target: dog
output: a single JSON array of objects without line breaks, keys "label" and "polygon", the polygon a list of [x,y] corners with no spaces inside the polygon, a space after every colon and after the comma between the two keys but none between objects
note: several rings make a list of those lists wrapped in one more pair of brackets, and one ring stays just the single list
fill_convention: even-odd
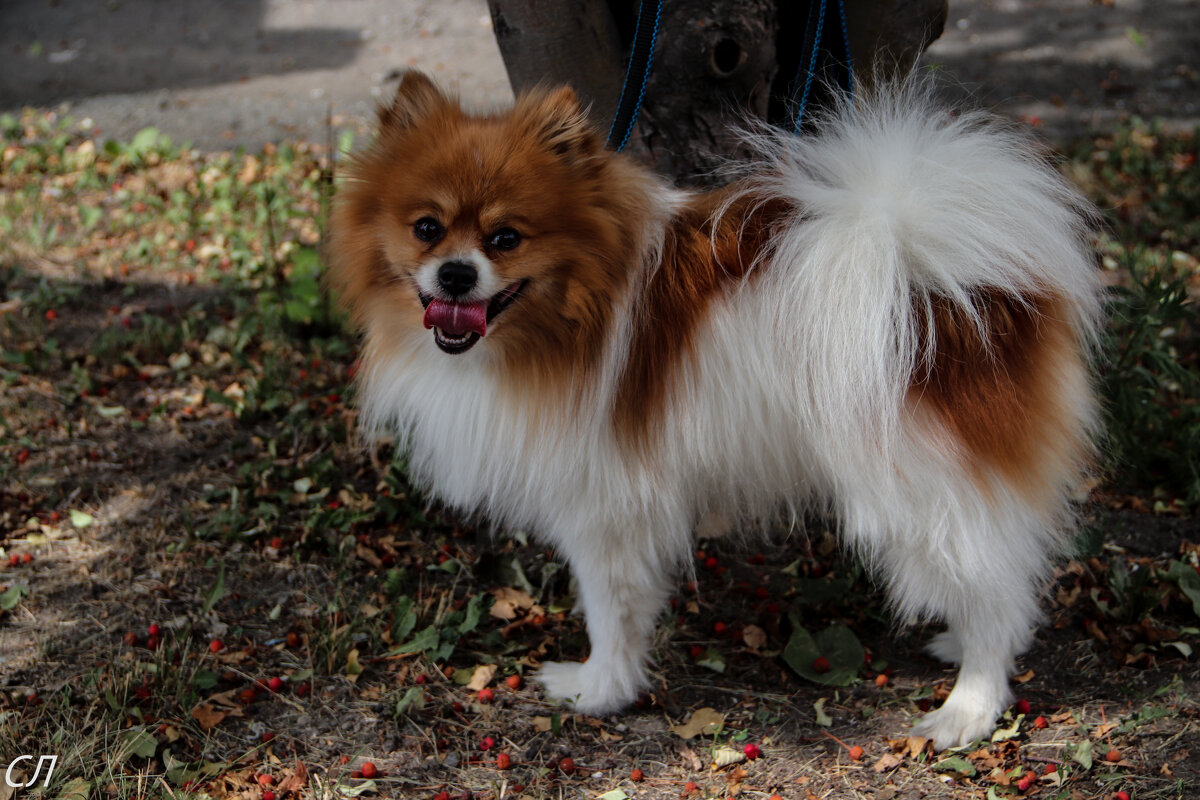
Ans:
[{"label": "dog", "polygon": [[839,103],[801,137],[759,128],[746,135],[755,153],[723,189],[680,190],[625,155],[608,151],[570,88],[532,90],[506,111],[472,115],[420,73],[409,72],[379,114],[378,137],[350,163],[332,211],[328,279],[363,336],[358,392],[364,431],[398,437],[414,480],[454,510],[531,531],[564,555],[576,579],[591,648],[585,663],[545,663],[537,675],[547,694],[590,714],[616,713],[646,689],[655,623],[693,549],[693,529],[713,516],[751,526],[807,510],[835,513],[842,539],[883,584],[898,621],[944,621],[930,652],[961,667],[951,695],[914,727],[942,750],[988,735],[1011,697],[1006,676],[1039,621],[1039,596],[1074,522],[1070,497],[1092,458],[1098,415],[1090,374],[1102,309],[1089,208],[1022,132],[979,111],[948,112],[924,79],[905,78]]}]

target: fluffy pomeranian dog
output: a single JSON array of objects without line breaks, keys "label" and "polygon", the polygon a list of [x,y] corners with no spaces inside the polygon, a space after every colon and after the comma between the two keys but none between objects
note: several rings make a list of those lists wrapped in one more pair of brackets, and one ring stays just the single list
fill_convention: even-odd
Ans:
[{"label": "fluffy pomeranian dog", "polygon": [[455,510],[533,532],[564,555],[576,578],[592,650],[586,663],[545,663],[538,675],[548,695],[594,715],[620,710],[646,689],[655,622],[692,550],[693,530],[709,516],[754,525],[808,508],[836,514],[843,539],[885,585],[899,621],[945,621],[930,651],[962,667],[951,695],[915,727],[942,749],[986,736],[1011,698],[1006,676],[1038,622],[1040,593],[1073,520],[1068,496],[1087,463],[1097,412],[1088,370],[1101,308],[1086,205],[1020,132],[977,112],[954,114],[935,103],[924,81],[912,78],[863,95],[825,115],[811,136],[761,131],[750,136],[758,156],[730,186],[713,191],[680,191],[630,158],[607,150],[570,89],[533,91],[504,112],[473,116],[421,74],[409,73],[380,117],[377,140],[352,162],[333,212],[329,278],[365,336],[359,390],[365,430],[399,437],[415,480]]}]

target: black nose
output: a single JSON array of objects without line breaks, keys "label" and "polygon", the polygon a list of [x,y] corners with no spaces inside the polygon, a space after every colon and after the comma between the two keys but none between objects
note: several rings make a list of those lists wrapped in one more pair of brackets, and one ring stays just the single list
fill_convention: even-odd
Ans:
[{"label": "black nose", "polygon": [[445,262],[438,270],[437,277],[440,288],[453,298],[469,293],[477,282],[478,274],[475,267],[467,263],[457,261]]}]

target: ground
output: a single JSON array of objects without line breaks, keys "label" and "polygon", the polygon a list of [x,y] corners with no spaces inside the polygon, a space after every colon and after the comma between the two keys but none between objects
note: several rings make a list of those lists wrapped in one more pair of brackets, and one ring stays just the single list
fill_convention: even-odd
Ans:
[{"label": "ground", "polygon": [[[938,756],[909,736],[911,722],[944,697],[953,673],[921,652],[933,629],[898,627],[859,564],[839,554],[824,519],[797,533],[699,542],[694,576],[682,576],[656,649],[655,686],[635,710],[603,718],[578,717],[545,701],[528,675],[540,660],[583,658],[587,645],[562,566],[518,531],[492,532],[447,516],[412,489],[388,446],[368,450],[354,436],[354,341],[320,290],[317,247],[338,158],[356,127],[351,107],[337,124],[309,105],[294,122],[258,124],[250,89],[270,85],[269,48],[247,81],[170,77],[204,118],[227,105],[204,149],[179,151],[195,119],[146,106],[136,86],[102,85],[121,94],[72,101],[91,125],[37,109],[0,119],[0,732],[0,765],[24,754],[59,756],[50,785],[30,787],[40,797],[477,797],[838,797],[1195,797],[1200,786],[1200,673],[1195,657],[1200,609],[1195,488],[1185,475],[1197,411],[1194,300],[1200,287],[1196,138],[1185,131],[1197,84],[1171,60],[1187,61],[1190,28],[1173,15],[1188,4],[1164,3],[1142,20],[1142,5],[1067,3],[1061,20],[1104,20],[1108,53],[1146,82],[1130,96],[1082,81],[1058,103],[1009,109],[1064,143],[1064,168],[1108,213],[1099,246],[1108,282],[1119,289],[1103,384],[1128,439],[1112,434],[1124,459],[1081,490],[1081,536],[1046,596],[1047,620],[1013,682],[1017,700],[992,741]],[[500,74],[488,64],[481,4],[453,3],[396,11],[397,41],[445,59],[448,31],[471,31],[446,71],[463,70],[464,93],[488,95]],[[1048,3],[952,4],[951,32],[929,57],[983,83],[1025,49],[1004,49],[1004,21],[1054,12]],[[255,5],[266,28],[352,28],[351,5],[339,24],[281,14],[327,14],[323,5]],[[361,69],[357,57],[384,44],[362,36],[354,59],[282,71],[301,86],[324,71]],[[210,24],[241,30],[233,4],[216,4],[175,46],[184,48]],[[1062,50],[1038,42],[1048,26],[1027,24],[1024,63],[1062,61]],[[75,46],[44,37],[42,69],[86,59],[105,29],[97,22],[76,56],[55,63],[44,57]],[[283,48],[310,47],[316,57],[347,33],[286,38]],[[1167,130],[1119,119],[1117,101],[1170,123]],[[66,2],[0,9],[0,19],[75,9]],[[722,721],[706,734],[674,729],[708,710]],[[315,132],[312,143],[264,146],[283,132]],[[126,72],[140,80],[155,57],[146,55]],[[417,34],[441,10],[461,16]],[[62,98],[47,71],[46,103]],[[222,151],[227,141],[244,141],[248,152]],[[1093,121],[1102,133],[1075,137]]]}]

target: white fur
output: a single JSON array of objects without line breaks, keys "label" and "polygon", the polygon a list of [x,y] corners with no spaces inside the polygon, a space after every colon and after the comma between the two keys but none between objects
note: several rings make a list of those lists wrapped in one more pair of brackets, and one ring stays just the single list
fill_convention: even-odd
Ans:
[{"label": "white fur", "polygon": [[[661,437],[649,460],[635,456],[618,441],[610,414],[642,281],[635,281],[613,328],[605,369],[578,410],[535,395],[507,401],[493,390],[496,366],[484,343],[452,358],[437,351],[426,331],[414,331],[410,341],[381,343],[382,332],[369,330],[362,400],[368,428],[404,433],[413,475],[450,506],[534,531],[563,552],[578,579],[592,650],[585,664],[546,664],[540,676],[549,694],[592,714],[619,710],[646,686],[650,642],[675,570],[687,559],[695,526],[709,513],[740,520],[772,518],[782,506],[833,508],[847,542],[865,557],[885,583],[901,619],[944,619],[950,630],[935,641],[934,652],[961,660],[961,676],[945,705],[917,726],[940,747],[960,745],[987,734],[1009,698],[1006,674],[1037,621],[1039,591],[1069,516],[1064,473],[1051,511],[1033,508],[998,475],[981,484],[937,421],[916,416],[904,401],[917,350],[911,305],[935,292],[970,308],[971,290],[991,286],[1012,292],[1051,292],[1064,299],[1080,338],[1091,340],[1099,312],[1097,284],[1086,241],[1087,225],[1077,196],[1019,135],[976,114],[951,117],[914,82],[866,96],[826,117],[814,136],[757,135],[764,165],[751,180],[754,191],[784,197],[800,210],[754,278],[711,306],[694,360],[682,365]],[[1067,364],[1062,382],[1064,427],[1091,430],[1096,410],[1083,366]],[[648,277],[665,230],[656,218],[631,256]],[[649,180],[646,193],[666,219],[679,197]]]}]

